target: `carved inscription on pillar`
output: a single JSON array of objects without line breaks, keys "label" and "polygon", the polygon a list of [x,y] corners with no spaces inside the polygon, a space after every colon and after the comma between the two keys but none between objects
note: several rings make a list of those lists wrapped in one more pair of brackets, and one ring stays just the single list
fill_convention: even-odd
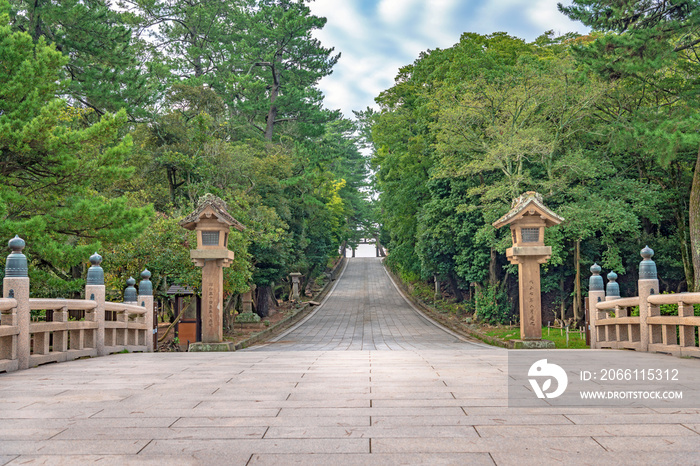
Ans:
[{"label": "carved inscription on pillar", "polygon": [[528,285],[528,311],[529,323],[532,328],[536,325],[535,314],[537,311],[535,303],[535,291],[536,293],[534,281],[530,280]]},{"label": "carved inscription on pillar", "polygon": [[206,333],[215,333],[214,316],[216,311],[215,304],[215,288],[213,283],[210,283],[207,292],[207,311],[206,316],[207,320],[208,332]]}]

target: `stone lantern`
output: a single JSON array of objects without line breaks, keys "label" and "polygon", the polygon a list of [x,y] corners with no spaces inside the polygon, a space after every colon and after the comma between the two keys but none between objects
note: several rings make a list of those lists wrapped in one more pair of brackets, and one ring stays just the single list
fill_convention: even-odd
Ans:
[{"label": "stone lantern", "polygon": [[289,274],[292,280],[292,286],[291,301],[296,302],[300,301],[300,278],[303,274],[298,272],[294,272]]},{"label": "stone lantern", "polygon": [[492,224],[497,229],[510,224],[513,246],[506,251],[508,260],[514,264],[518,264],[519,284],[519,298],[521,341],[513,341],[512,346],[518,348],[542,348],[553,347],[552,342],[542,340],[540,269],[540,264],[544,264],[551,257],[551,247],[544,245],[544,228],[560,224],[564,219],[550,210],[543,204],[541,195],[535,192],[528,192],[513,201],[511,211]]},{"label": "stone lantern", "polygon": [[233,227],[240,231],[246,228],[228,213],[226,203],[210,193],[201,198],[196,210],[180,222],[180,226],[187,229],[196,231],[197,239],[197,248],[189,252],[195,266],[203,268],[202,273],[202,343],[218,343],[223,341],[223,268],[230,266],[234,258],[234,253],[227,248],[230,228]]}]

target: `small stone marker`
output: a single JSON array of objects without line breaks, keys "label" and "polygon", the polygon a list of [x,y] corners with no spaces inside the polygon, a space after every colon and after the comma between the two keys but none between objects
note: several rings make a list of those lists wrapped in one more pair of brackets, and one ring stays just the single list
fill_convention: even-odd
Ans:
[{"label": "small stone marker", "polygon": [[299,291],[300,283],[300,278],[303,274],[298,272],[294,272],[289,274],[292,280],[292,290],[291,301],[296,302],[300,301],[300,295]]}]

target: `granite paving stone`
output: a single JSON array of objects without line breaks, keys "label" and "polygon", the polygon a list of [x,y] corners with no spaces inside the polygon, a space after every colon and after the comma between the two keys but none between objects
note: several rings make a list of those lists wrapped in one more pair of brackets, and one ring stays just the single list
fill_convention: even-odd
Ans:
[{"label": "granite paving stone", "polygon": [[41,441],[19,440],[0,440],[0,451],[2,455],[11,454],[49,454],[56,455],[79,454],[112,454],[135,455],[139,453],[150,441],[145,439],[131,440],[112,440],[114,439],[88,440],[84,439],[78,440],[55,440],[54,439]]},{"label": "granite paving stone", "polygon": [[298,427],[302,426],[307,427],[347,427],[370,426],[371,422],[370,416],[332,416],[328,417],[320,416],[315,417],[303,418],[294,417],[256,418],[197,417],[181,418],[172,424],[173,427],[220,427],[237,426]]},{"label": "granite paving stone", "polygon": [[572,425],[571,421],[562,415],[508,415],[504,416],[441,416],[438,418],[431,416],[372,416],[372,425],[385,427],[414,426],[514,426],[522,425],[549,426]]},{"label": "granite paving stone", "polygon": [[240,454],[233,452],[222,454],[203,452],[199,452],[189,455],[168,455],[156,456],[134,455],[127,457],[123,455],[66,455],[62,456],[52,455],[23,455],[17,459],[8,463],[13,466],[20,465],[27,465],[65,466],[93,464],[112,466],[129,466],[133,465],[142,466],[193,466],[205,464],[224,464],[232,466],[245,466],[250,460],[251,454]]},{"label": "granite paving stone", "polygon": [[306,465],[362,466],[376,465],[389,466],[411,465],[422,466],[457,465],[493,466],[494,462],[488,453],[426,454],[413,454],[408,459],[405,455],[397,454],[353,454],[331,455],[317,454],[313,455],[293,454],[253,454],[249,466]]},{"label": "granite paving stone", "polygon": [[240,453],[321,453],[369,453],[369,439],[329,439],[324,439],[259,439],[255,440],[243,439],[218,440],[214,439],[178,440],[153,440],[139,453],[145,455],[161,455],[176,452],[184,454],[200,451],[234,451]]},{"label": "granite paving stone", "polygon": [[459,439],[480,437],[472,426],[407,426],[385,427],[371,426],[373,427],[271,427],[265,434],[265,438],[382,438],[452,438]]},{"label": "granite paving stone", "polygon": [[206,427],[182,428],[178,427],[154,428],[127,427],[118,429],[106,427],[81,426],[68,428],[52,437],[56,440],[82,440],[115,439],[119,440],[140,439],[230,439],[262,438],[268,428],[263,426],[255,427],[248,426],[242,427],[224,427],[220,426]]},{"label": "granite paving stone", "polygon": [[[645,452],[694,452],[700,456],[700,437],[696,435],[692,436],[674,436],[671,434],[664,436],[645,436],[609,437],[597,436],[593,438],[604,448],[608,451],[622,452],[622,451]],[[696,457],[699,462],[700,457]]]},{"label": "granite paving stone", "polygon": [[566,450],[570,452],[588,452],[605,451],[605,449],[591,437],[556,437],[552,438],[536,437],[521,437],[517,438],[480,438],[455,440],[447,438],[384,438],[372,439],[372,453],[406,453],[464,452],[520,451],[524,454],[529,454],[553,451]]},{"label": "granite paving stone", "polygon": [[658,424],[612,425],[587,425],[524,425],[520,426],[506,425],[474,425],[480,437],[504,437],[508,438],[521,437],[532,437],[538,435],[549,437],[576,437],[589,436],[598,438],[603,436],[618,437],[686,437],[694,437],[700,441],[697,433],[677,424],[668,425]]}]

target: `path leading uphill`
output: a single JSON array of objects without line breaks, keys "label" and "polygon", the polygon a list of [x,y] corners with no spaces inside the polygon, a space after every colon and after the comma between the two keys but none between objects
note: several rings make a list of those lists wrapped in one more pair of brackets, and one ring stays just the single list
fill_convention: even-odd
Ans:
[{"label": "path leading uphill", "polygon": [[471,343],[441,327],[424,317],[403,298],[385,271],[380,260],[375,258],[355,258],[350,260],[340,279],[322,306],[300,324],[271,343],[253,350],[278,351],[295,351],[308,350],[327,351],[350,350],[368,351],[383,350],[406,350],[486,348],[482,343]]}]

